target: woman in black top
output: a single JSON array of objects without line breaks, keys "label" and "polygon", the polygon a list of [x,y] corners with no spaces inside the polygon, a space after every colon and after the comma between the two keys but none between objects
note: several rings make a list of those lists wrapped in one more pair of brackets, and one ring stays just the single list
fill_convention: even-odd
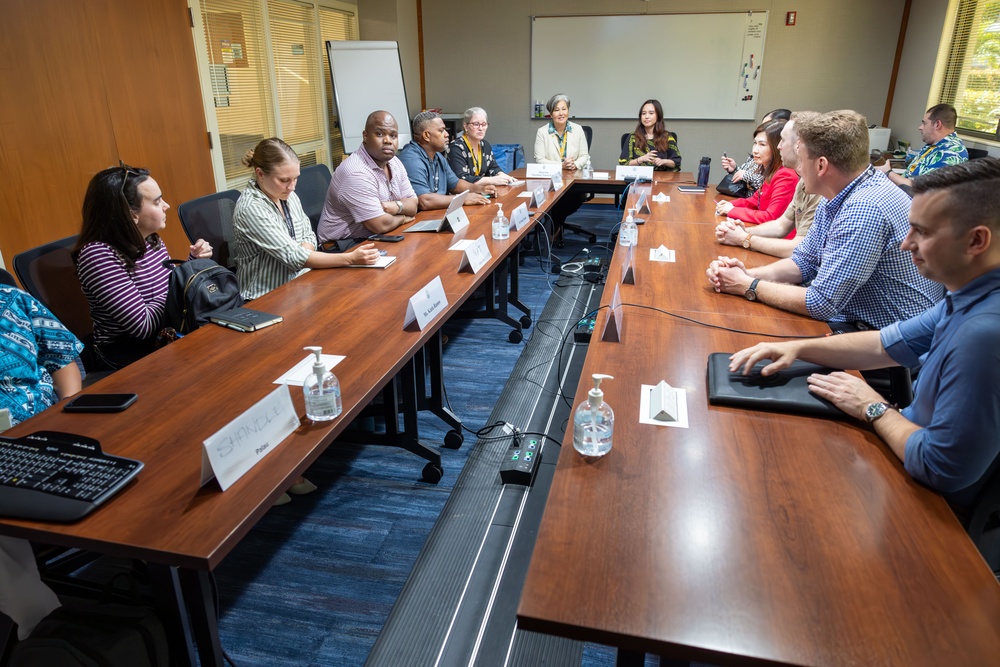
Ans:
[{"label": "woman in black top", "polygon": [[449,165],[459,178],[472,183],[480,182],[484,184],[507,185],[517,180],[501,171],[493,155],[491,146],[484,138],[488,125],[487,113],[481,107],[472,107],[465,112],[463,120],[464,130],[450,143],[448,153]]},{"label": "woman in black top", "polygon": [[651,99],[644,102],[640,110],[638,123],[634,132],[627,139],[620,155],[619,164],[637,166],[653,166],[654,170],[667,171],[681,171],[681,156],[677,147],[676,135],[665,130],[662,107],[658,100]]}]

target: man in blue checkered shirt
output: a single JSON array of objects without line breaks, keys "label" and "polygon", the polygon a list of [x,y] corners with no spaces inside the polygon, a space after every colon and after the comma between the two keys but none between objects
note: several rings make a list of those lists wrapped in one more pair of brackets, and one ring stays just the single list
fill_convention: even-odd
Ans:
[{"label": "man in blue checkered shirt", "polygon": [[796,114],[798,170],[808,193],[823,196],[806,239],[796,247],[793,256],[756,269],[747,269],[738,258],[720,257],[710,265],[707,274],[717,292],[737,295],[821,320],[877,329],[923,312],[943,297],[943,286],[921,276],[908,254],[899,248],[908,231],[909,197],[882,174],[870,167],[866,118],[853,111],[836,111],[823,114]]}]

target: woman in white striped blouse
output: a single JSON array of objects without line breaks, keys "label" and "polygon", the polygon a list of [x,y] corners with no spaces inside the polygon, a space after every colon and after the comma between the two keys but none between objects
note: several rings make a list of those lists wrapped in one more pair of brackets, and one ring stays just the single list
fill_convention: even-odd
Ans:
[{"label": "woman in white striped blouse", "polygon": [[380,256],[373,243],[363,245],[349,252],[332,254],[317,251],[316,236],[294,190],[300,171],[298,156],[288,144],[276,137],[262,141],[243,158],[243,163],[253,169],[254,174],[239,199],[234,212],[235,259],[242,296],[248,300],[256,298],[289,281],[307,269],[340,267],[352,264],[374,264]]}]

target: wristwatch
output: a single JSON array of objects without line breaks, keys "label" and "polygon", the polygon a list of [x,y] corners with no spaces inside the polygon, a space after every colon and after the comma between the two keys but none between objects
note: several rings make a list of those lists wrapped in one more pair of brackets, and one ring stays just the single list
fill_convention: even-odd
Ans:
[{"label": "wristwatch", "polygon": [[751,240],[753,235],[752,234],[748,234],[744,239],[742,242],[742,247],[749,250],[752,249],[751,246]]},{"label": "wristwatch", "polygon": [[756,301],[758,297],[756,290],[756,288],[761,279],[755,278],[752,282],[748,288],[744,293],[744,296],[750,301]]},{"label": "wristwatch", "polygon": [[398,200],[397,199],[395,203],[396,203],[398,207],[397,214],[395,215],[400,215],[403,213],[404,207],[402,201]]},{"label": "wristwatch", "polygon": [[865,415],[868,422],[872,423],[884,415],[888,410],[893,409],[893,406],[885,402],[874,402],[866,406]]}]

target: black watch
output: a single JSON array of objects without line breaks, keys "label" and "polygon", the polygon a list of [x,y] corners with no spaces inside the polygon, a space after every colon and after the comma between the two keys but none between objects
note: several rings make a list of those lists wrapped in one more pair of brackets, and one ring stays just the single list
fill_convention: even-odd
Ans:
[{"label": "black watch", "polygon": [[865,415],[868,423],[872,423],[884,415],[888,410],[893,409],[893,406],[886,402],[873,402],[875,403],[868,404],[865,410]]},{"label": "black watch", "polygon": [[757,301],[758,297],[756,290],[756,288],[761,279],[755,278],[752,282],[748,288],[744,293],[744,296],[750,301]]}]

